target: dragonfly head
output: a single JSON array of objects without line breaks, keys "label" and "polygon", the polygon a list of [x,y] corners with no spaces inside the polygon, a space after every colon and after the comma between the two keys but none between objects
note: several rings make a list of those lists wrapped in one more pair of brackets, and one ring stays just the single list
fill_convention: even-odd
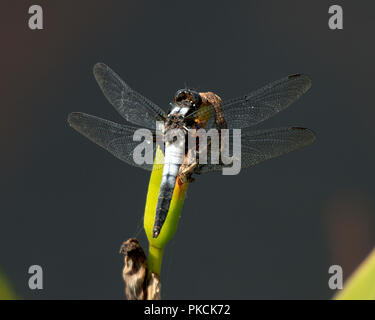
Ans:
[{"label": "dragonfly head", "polygon": [[176,92],[176,93],[174,97],[174,102],[177,104],[187,106],[194,110],[195,110],[201,106],[202,102],[202,101],[201,97],[199,93],[193,90],[187,89],[181,89]]},{"label": "dragonfly head", "polygon": [[198,111],[202,104],[202,99],[199,93],[193,90],[189,89],[179,89],[174,96],[174,100],[171,104],[170,103],[171,107],[168,113],[168,120],[166,124],[168,128],[179,128],[187,130],[188,127],[192,127],[194,125],[196,116],[196,111]]}]

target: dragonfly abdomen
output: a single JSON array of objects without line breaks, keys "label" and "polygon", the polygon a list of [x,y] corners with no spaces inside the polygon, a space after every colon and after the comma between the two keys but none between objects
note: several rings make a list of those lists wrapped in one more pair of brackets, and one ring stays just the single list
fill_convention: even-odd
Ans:
[{"label": "dragonfly abdomen", "polygon": [[161,182],[159,192],[157,205],[153,230],[153,237],[157,238],[164,223],[166,219],[168,213],[174,190],[177,178],[182,161],[184,157],[184,146],[177,146],[173,145],[166,146],[165,157],[162,179]]},{"label": "dragonfly abdomen", "polygon": [[168,182],[161,183],[157,206],[154,225],[153,230],[153,236],[155,239],[159,235],[161,228],[163,225],[166,219],[169,209],[173,193],[174,187],[171,182],[173,182],[170,180],[172,180],[176,181],[176,177],[170,176],[168,176]]}]

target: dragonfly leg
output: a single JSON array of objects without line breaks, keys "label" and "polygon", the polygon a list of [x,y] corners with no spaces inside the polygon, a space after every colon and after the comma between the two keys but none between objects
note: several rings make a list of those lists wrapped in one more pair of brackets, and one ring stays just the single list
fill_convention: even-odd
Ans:
[{"label": "dragonfly leg", "polygon": [[193,173],[198,164],[199,163],[195,162],[187,166],[185,166],[180,170],[179,177],[182,183],[186,183],[186,182],[190,183],[194,181],[195,180],[192,176]]}]

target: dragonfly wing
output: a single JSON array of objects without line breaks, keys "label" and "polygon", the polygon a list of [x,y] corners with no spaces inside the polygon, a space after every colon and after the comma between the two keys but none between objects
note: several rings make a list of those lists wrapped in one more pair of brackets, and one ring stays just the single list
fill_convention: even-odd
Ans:
[{"label": "dragonfly wing", "polygon": [[233,99],[223,103],[223,109],[224,117],[227,122],[229,128],[246,128],[257,124],[273,116],[293,103],[307,91],[311,86],[311,79],[306,75],[295,74],[271,83],[242,97]]},{"label": "dragonfly wing", "polygon": [[97,63],[94,67],[94,75],[99,85],[109,102],[110,102],[123,118],[132,123],[143,127],[155,129],[155,121],[162,121],[166,116],[165,112],[158,106],[137,92],[132,89],[111,69],[103,63]]},{"label": "dragonfly wing", "polygon": [[[96,144],[108,151],[119,159],[133,166],[136,166],[149,171],[153,170],[153,164],[136,164],[133,158],[133,152],[135,147],[142,142],[137,141],[133,141],[134,132],[140,128],[136,127],[122,125],[94,116],[79,112],[75,112],[68,115],[68,122],[73,128]],[[153,155],[155,155],[156,144],[151,141],[146,141],[146,143],[152,143],[153,149]]]},{"label": "dragonfly wing", "polygon": [[[248,129],[242,129],[241,134],[241,168],[246,168],[290,152],[311,144],[316,138],[315,133],[309,129],[296,127],[287,127],[285,128],[279,128],[264,130],[252,131]],[[203,165],[197,168],[197,174],[214,171],[221,171],[224,165],[214,164],[210,164],[210,157],[208,153],[207,160],[207,165]],[[230,150],[232,150],[233,138],[233,134],[230,134],[229,141],[231,145]]]}]

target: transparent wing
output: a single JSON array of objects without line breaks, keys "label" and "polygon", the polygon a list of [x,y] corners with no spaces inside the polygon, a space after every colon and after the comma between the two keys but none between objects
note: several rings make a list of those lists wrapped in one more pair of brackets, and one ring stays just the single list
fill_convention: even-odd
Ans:
[{"label": "transparent wing", "polygon": [[292,75],[271,83],[242,97],[228,101],[223,103],[223,112],[229,128],[244,128],[252,126],[261,122],[273,116],[290,105],[303,95],[311,86],[311,80],[308,76],[296,74],[298,75]]},{"label": "transparent wing", "polygon": [[[309,129],[296,127],[288,127],[284,128],[279,128],[264,130],[252,131],[248,129],[241,129],[241,169],[246,168],[290,152],[311,144],[316,138],[315,133]],[[197,168],[197,174],[214,171],[222,171],[223,166],[218,164],[216,165],[210,164],[210,156],[208,152],[207,165],[203,165]],[[230,150],[232,150],[233,138],[233,134],[230,134],[229,140],[230,144]]]},{"label": "transparent wing", "polygon": [[[257,124],[273,116],[293,103],[307,91],[311,86],[311,79],[306,75],[295,74],[284,78],[269,84],[244,96],[224,102],[222,106],[224,117],[227,123],[228,128],[232,129],[237,128],[246,128]],[[205,106],[189,116],[194,117],[199,116],[204,118],[207,114],[211,114],[211,121],[213,111],[211,106]],[[212,123],[208,128],[215,125]]]},{"label": "transparent wing", "polygon": [[111,69],[103,63],[99,63],[94,66],[94,75],[99,85],[109,102],[110,102],[123,118],[132,123],[142,127],[155,129],[155,122],[165,119],[166,115],[162,109],[146,98],[132,89]]},{"label": "transparent wing", "polygon": [[[154,165],[145,163],[141,165],[134,162],[133,157],[133,152],[135,147],[141,143],[133,140],[134,132],[140,128],[136,127],[122,125],[97,117],[83,113],[75,112],[68,115],[68,122],[73,128],[96,144],[108,151],[119,159],[133,166],[139,167],[143,169],[151,171]],[[153,144],[153,157],[155,154],[156,144],[151,141],[149,142]]]}]

